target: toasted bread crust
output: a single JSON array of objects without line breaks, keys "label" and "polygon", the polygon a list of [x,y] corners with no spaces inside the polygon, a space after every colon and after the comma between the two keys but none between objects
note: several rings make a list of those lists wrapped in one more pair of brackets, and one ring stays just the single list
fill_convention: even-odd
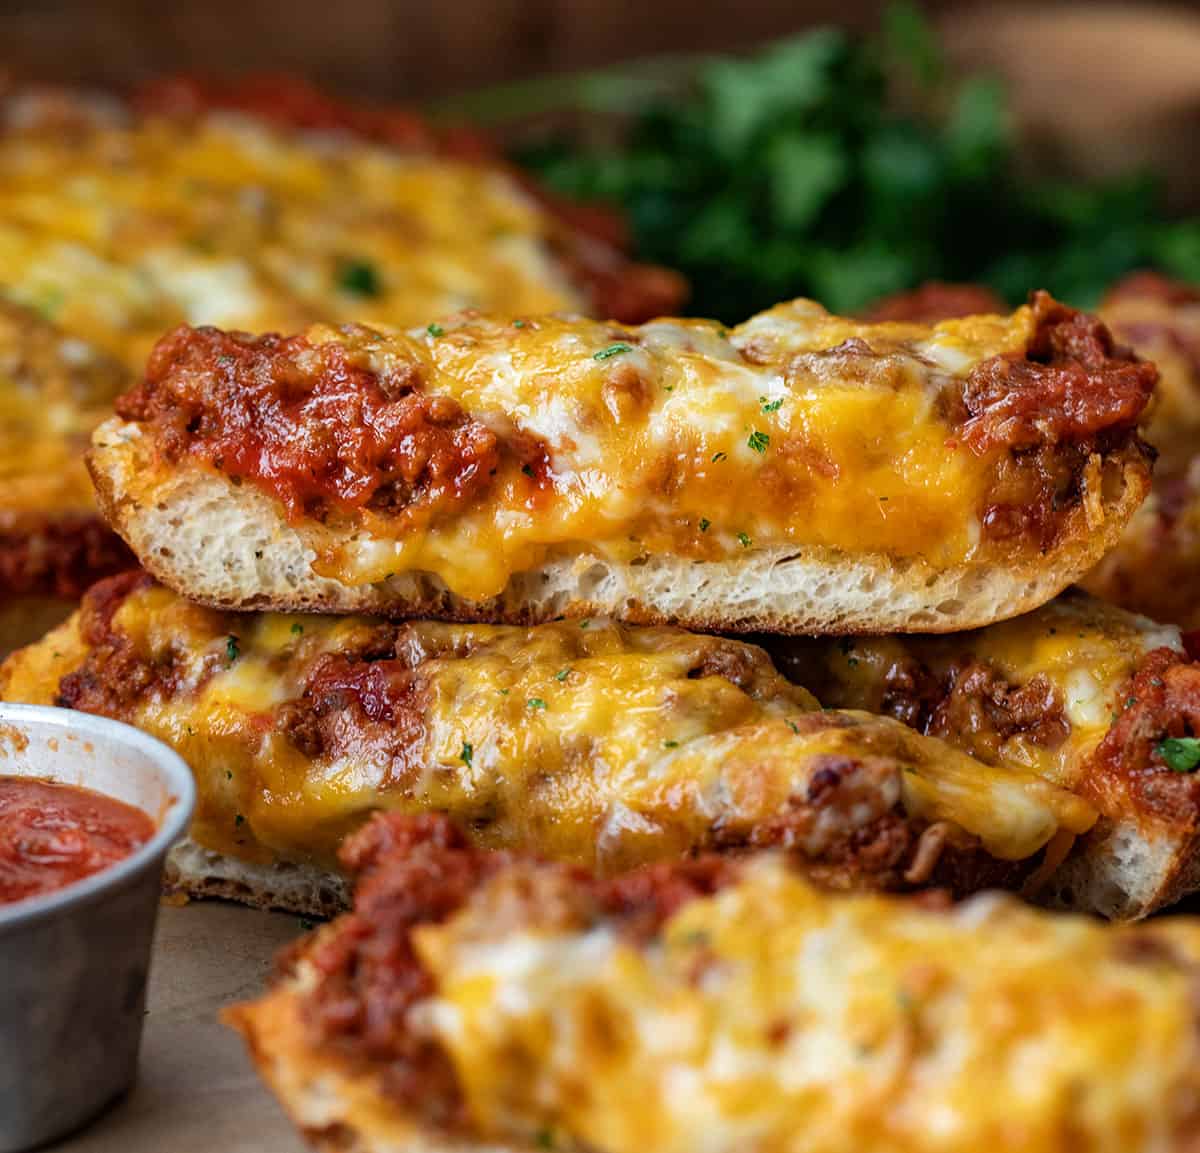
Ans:
[{"label": "toasted bread crust", "polygon": [[162,583],[198,602],[219,608],[354,613],[527,624],[567,617],[613,615],[635,624],[678,624],[698,630],[796,633],[949,632],[1019,615],[1044,603],[1093,566],[1114,543],[1149,489],[1149,467],[1138,443],[1121,450],[1121,484],[1105,497],[1090,529],[1082,508],[1073,527],[1047,556],[1006,566],[952,565],[938,570],[925,562],[878,555],[850,556],[827,548],[764,548],[730,561],[695,561],[669,556],[650,556],[641,563],[621,564],[582,552],[514,576],[500,597],[474,602],[454,594],[432,573],[402,573],[375,584],[353,586],[313,572],[314,552],[269,497],[248,485],[235,486],[223,475],[189,462],[164,470],[138,426],[114,420],[100,428],[88,460],[101,510],[143,564]]}]

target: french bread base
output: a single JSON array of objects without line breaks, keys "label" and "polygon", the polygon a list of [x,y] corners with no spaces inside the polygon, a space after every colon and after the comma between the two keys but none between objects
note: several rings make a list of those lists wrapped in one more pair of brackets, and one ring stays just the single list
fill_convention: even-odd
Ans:
[{"label": "french bread base", "polygon": [[852,555],[825,547],[776,547],[749,550],[744,557],[709,562],[655,554],[620,564],[585,549],[513,576],[500,596],[475,602],[452,593],[440,578],[425,572],[398,573],[373,584],[351,585],[313,572],[316,553],[304,535],[285,520],[277,502],[251,485],[234,486],[225,475],[189,462],[169,469],[156,466],[153,448],[137,426],[113,419],[98,429],[89,462],[103,513],[153,575],[170,588],[200,603],[227,609],[357,613],[528,624],[564,617],[613,616],[639,624],[675,624],[706,631],[838,634],[953,631],[977,627],[1024,613],[1047,601],[1093,566],[1114,543],[1149,488],[1149,471],[1138,447],[1131,445],[1123,458],[1120,484],[1105,499],[1092,501],[1091,523],[1084,525],[1084,508],[1074,509],[1075,523],[1049,554],[1000,566],[975,563],[935,567],[920,559],[870,554]]},{"label": "french bread base", "polygon": [[1037,894],[1037,903],[1053,908],[1094,913],[1118,922],[1140,919],[1177,902],[1200,887],[1200,838],[1193,834],[1141,827],[1135,820],[1115,821],[1104,818],[1076,844],[1073,851],[1048,880],[1045,889]]},{"label": "french bread base", "polygon": [[343,877],[315,866],[282,862],[261,864],[245,861],[207,849],[188,838],[176,845],[169,853],[164,872],[164,890],[193,897],[229,899],[260,909],[292,912],[300,915],[326,918],[335,916],[350,907],[350,885]]},{"label": "french bread base", "polygon": [[298,973],[262,999],[226,1009],[221,1019],[243,1035],[255,1066],[310,1146],[322,1153],[529,1153],[529,1147],[477,1143],[435,1133],[399,1116],[371,1077],[347,1068],[335,1057],[318,1053],[309,1046],[299,1011],[301,999],[312,978],[302,962]]}]

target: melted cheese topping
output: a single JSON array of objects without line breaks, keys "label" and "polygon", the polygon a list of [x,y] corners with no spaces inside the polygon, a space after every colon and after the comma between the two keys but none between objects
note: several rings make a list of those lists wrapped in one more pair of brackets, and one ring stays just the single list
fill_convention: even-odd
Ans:
[{"label": "melted cheese topping", "polygon": [[983,897],[939,913],[889,898],[819,894],[777,861],[766,858],[714,898],[691,900],[646,947],[621,939],[602,923],[584,932],[555,929],[548,914],[528,907],[524,925],[494,914],[506,880],[502,874],[449,923],[417,930],[418,951],[436,983],[436,999],[416,1011],[451,1054],[478,1137],[559,1149],[635,1153],[977,1153],[981,1150],[1090,1153],[1180,1149],[1196,1134],[1200,1060],[1194,993],[1200,961],[1200,929],[1193,921],[1133,930],[1105,928],[1083,918],[1041,915],[1006,899]]},{"label": "melted cheese topping", "polygon": [[1016,732],[996,747],[974,740],[972,732],[949,732],[945,738],[989,762],[1029,771],[1069,789],[1079,786],[1090,757],[1124,706],[1120,692],[1146,653],[1163,646],[1183,653],[1179,631],[1077,593],[1067,593],[1027,615],[971,632],[937,637],[884,637],[813,643],[803,642],[790,651],[806,654],[795,663],[794,676],[820,688],[822,699],[833,705],[877,710],[882,709],[888,669],[912,656],[941,679],[956,663],[972,658],[992,666],[1012,685],[1022,686],[1040,675],[1054,688],[1070,730],[1066,740],[1051,746],[1038,743],[1029,733]]},{"label": "melted cheese topping", "polygon": [[453,397],[468,413],[503,436],[518,434],[544,444],[550,461],[550,492],[538,492],[515,458],[506,460],[484,498],[416,533],[403,533],[388,516],[366,512],[351,535],[303,521],[317,555],[316,571],[352,584],[370,583],[404,571],[432,571],[459,595],[479,600],[502,592],[512,575],[581,549],[625,564],[648,553],[673,553],[704,560],[743,555],[756,548],[807,547],[917,558],[934,567],[983,559],[979,518],[1002,449],[979,456],[960,443],[944,412],[944,393],[982,359],[1023,350],[1031,334],[1032,312],[947,322],[937,326],[869,325],[834,317],[810,302],[799,301],[770,310],[729,333],[709,321],[661,320],[637,328],[557,318],[510,322],[476,317],[413,334],[316,326],[306,334],[313,344],[342,343],[354,364],[384,375],[417,365],[426,393]]},{"label": "melted cheese topping", "polygon": [[93,427],[110,411],[111,400],[128,383],[122,367],[81,341],[68,337],[21,309],[0,305],[0,530],[20,528],[27,514],[60,513],[93,509],[92,485],[82,461]]},{"label": "melted cheese topping", "polygon": [[555,225],[501,170],[422,155],[404,155],[352,141],[280,133],[245,119],[221,114],[188,126],[174,121],[35,127],[0,134],[0,293],[49,317],[65,331],[118,356],[139,372],[155,339],[182,321],[252,330],[294,330],[319,318],[415,324],[470,306],[541,312],[582,305],[550,252]]},{"label": "melted cheese topping", "polygon": [[[416,667],[419,724],[358,724],[347,710],[337,753],[306,756],[277,723],[279,705],[300,697],[308,674],[322,655],[350,649],[381,622],[352,618],[219,613],[189,603],[160,587],[131,593],[112,619],[144,663],[172,669],[173,687],[153,691],[124,718],[175,747],[197,772],[199,799],[193,834],[204,845],[240,857],[331,862],[339,839],[377,808],[448,811],[486,847],[512,847],[611,869],[679,854],[704,845],[743,843],[807,804],[814,816],[792,831],[797,849],[821,861],[848,838],[896,809],[921,822],[944,820],[979,838],[990,854],[1007,859],[1028,858],[1061,830],[1077,834],[1091,826],[1096,814],[1084,801],[1025,774],[991,770],[891,720],[860,713],[822,713],[810,695],[784,681],[758,649],[671,629],[627,628],[601,621],[552,624],[529,629],[422,622],[408,627],[398,642]],[[61,678],[85,658],[76,621],[9,659],[0,685],[5,700],[52,702]],[[846,802],[813,805],[810,784],[823,767],[854,763]],[[714,672],[698,676],[713,653],[746,671],[737,684]]]}]

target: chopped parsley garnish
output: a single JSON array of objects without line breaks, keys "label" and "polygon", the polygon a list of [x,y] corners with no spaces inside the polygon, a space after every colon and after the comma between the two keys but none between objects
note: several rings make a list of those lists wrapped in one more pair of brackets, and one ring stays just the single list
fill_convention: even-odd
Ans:
[{"label": "chopped parsley garnish", "polygon": [[1168,768],[1177,773],[1191,773],[1200,767],[1200,739],[1192,737],[1183,738],[1166,738],[1155,746],[1155,751]]},{"label": "chopped parsley garnish", "polygon": [[244,824],[245,820],[244,816],[240,813],[235,814],[235,826],[239,827]]},{"label": "chopped parsley garnish", "polygon": [[789,727],[797,736],[800,732],[799,726],[793,720],[788,720],[787,723]]},{"label": "chopped parsley garnish", "polygon": [[510,689],[505,688],[499,690],[500,695],[506,695],[506,696],[510,694]]},{"label": "chopped parsley garnish", "polygon": [[858,658],[854,657],[848,657],[847,663],[849,667],[855,667],[859,664]]},{"label": "chopped parsley garnish", "polygon": [[472,765],[473,755],[473,745],[468,742],[464,742],[460,754],[459,759],[469,767]]},{"label": "chopped parsley garnish", "polygon": [[[1019,161],[1029,147],[1003,82],[984,72],[960,73],[942,49],[934,23],[913,0],[882,5],[879,35],[866,40],[838,27],[820,27],[752,54],[710,58],[688,68],[686,85],[658,59],[585,79],[589,96],[609,111],[634,108],[617,141],[564,133],[523,150],[522,158],[553,187],[574,197],[607,201],[630,221],[635,252],[683,273],[692,286],[691,314],[738,321],[782,299],[809,296],[844,316],[888,294],[938,278],[986,284],[1015,303],[1036,286],[1085,307],[1128,270],[1151,266],[1187,281],[1200,281],[1200,220],[1169,217],[1160,180],[1145,179],[1134,164],[1099,181],[1032,176]],[[584,80],[560,80],[525,111],[557,113],[581,100]],[[486,91],[474,94],[471,107],[487,113],[496,96]]]},{"label": "chopped parsley garnish", "polygon": [[587,629],[590,625],[590,619],[582,619],[579,626],[582,629]]},{"label": "chopped parsley garnish", "polygon": [[530,478],[535,478],[535,473],[533,467],[527,463],[522,466],[521,470],[523,474]]},{"label": "chopped parsley garnish", "polygon": [[225,650],[227,662],[231,665],[237,660],[240,654],[239,643],[239,638],[235,635],[231,634],[227,636]]},{"label": "chopped parsley garnish", "polygon": [[522,319],[516,319],[512,321],[512,326],[519,329],[526,326],[526,321]]},{"label": "chopped parsley garnish", "polygon": [[363,260],[348,260],[341,264],[337,277],[338,286],[347,293],[362,297],[376,297],[380,295],[382,287],[378,273],[372,264]]},{"label": "chopped parsley garnish", "polygon": [[231,770],[227,770],[225,775],[227,780],[233,780],[233,774]]},{"label": "chopped parsley garnish", "polygon": [[534,1141],[536,1148],[543,1150],[553,1150],[555,1147],[555,1141],[553,1133],[550,1129],[541,1129],[536,1133]]},{"label": "chopped parsley garnish", "polygon": [[711,525],[711,521],[707,518],[701,518],[699,522],[699,528],[701,533],[705,533]]},{"label": "chopped parsley garnish", "polygon": [[610,345],[605,348],[600,350],[593,354],[593,359],[599,361],[603,361],[622,354],[632,351],[632,346],[627,343],[619,342]]},{"label": "chopped parsley garnish", "polygon": [[533,710],[545,710],[547,707],[545,700],[538,698],[529,698],[526,703],[529,708]]},{"label": "chopped parsley garnish", "polygon": [[302,932],[311,932],[315,927],[315,922],[306,918],[301,918],[299,921],[299,926]]},{"label": "chopped parsley garnish", "polygon": [[292,624],[290,632],[294,635],[300,635],[303,633],[304,629],[303,625],[298,622]]},{"label": "chopped parsley garnish", "polygon": [[771,440],[768,435],[758,430],[753,430],[750,435],[747,442],[749,448],[756,452],[761,454],[765,452]]},{"label": "chopped parsley garnish", "polygon": [[777,399],[769,402],[765,396],[760,396],[759,399],[762,413],[769,414],[778,411],[782,406],[784,402],[782,398]]},{"label": "chopped parsley garnish", "polygon": [[563,668],[556,674],[555,679],[560,682],[564,682],[568,677],[570,670],[569,668]]},{"label": "chopped parsley garnish", "polygon": [[674,748],[678,747],[679,743],[677,740],[663,740],[663,748]]},{"label": "chopped parsley garnish", "polygon": [[728,454],[722,451],[714,454],[711,458],[711,463],[716,463],[725,460]]},{"label": "chopped parsley garnish", "polygon": [[752,545],[752,540],[748,534],[744,532],[739,532],[737,535],[737,539],[740,545],[744,548],[748,548]]},{"label": "chopped parsley garnish", "polygon": [[430,323],[427,327],[426,332],[432,337],[437,338],[445,335],[445,331],[444,327],[437,323]]}]

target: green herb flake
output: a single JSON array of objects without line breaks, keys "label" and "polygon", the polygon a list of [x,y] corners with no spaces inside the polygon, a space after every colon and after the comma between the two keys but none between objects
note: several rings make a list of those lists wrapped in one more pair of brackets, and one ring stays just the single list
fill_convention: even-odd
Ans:
[{"label": "green herb flake", "polygon": [[764,396],[759,396],[762,414],[769,414],[778,411],[782,406],[784,402],[782,398],[770,401]]},{"label": "green herb flake", "polygon": [[702,517],[699,522],[699,529],[701,533],[706,533],[711,525],[711,521],[707,518]]},{"label": "green herb flake", "polygon": [[231,770],[227,770],[225,775],[227,780],[233,780],[233,774]]},{"label": "green herb flake", "polygon": [[711,458],[711,463],[716,463],[727,459],[727,453],[723,452],[716,452]]},{"label": "green herb flake", "polygon": [[739,532],[737,535],[737,539],[742,548],[749,548],[752,544],[752,539],[746,532]]},{"label": "green herb flake", "polygon": [[304,626],[298,622],[294,622],[291,626],[291,633],[297,636],[302,635],[304,631]]},{"label": "green herb flake", "polygon": [[555,679],[559,682],[565,682],[570,672],[570,668],[563,668],[555,675]]},{"label": "green herb flake", "polygon": [[1179,773],[1191,773],[1200,767],[1200,738],[1184,737],[1182,738],[1166,738],[1157,744],[1154,751],[1170,770]]},{"label": "green herb flake", "polygon": [[529,698],[526,702],[528,708],[536,711],[539,710],[544,710],[548,707],[544,699],[538,698]]},{"label": "green herb flake", "polygon": [[604,361],[616,356],[633,351],[633,346],[627,343],[619,342],[610,345],[605,348],[600,350],[593,354],[593,359],[599,361]]},{"label": "green herb flake", "polygon": [[337,276],[337,282],[340,289],[349,294],[366,298],[378,297],[381,293],[382,287],[378,272],[372,264],[363,260],[349,260],[343,262],[339,268]]},{"label": "green herb flake", "polygon": [[472,766],[473,756],[473,745],[468,742],[464,742],[459,757],[460,760],[469,767]]},{"label": "green herb flake", "polygon": [[857,667],[859,662],[857,657],[850,657],[847,661],[848,667]]},{"label": "green herb flake", "polygon": [[531,479],[535,477],[535,473],[533,468],[529,463],[522,465],[521,472]]},{"label": "green herb flake", "polygon": [[225,653],[228,664],[232,665],[238,658],[240,654],[239,643],[239,638],[235,635],[231,634],[226,637]]},{"label": "green herb flake", "polygon": [[299,926],[302,932],[311,932],[315,927],[315,922],[306,918],[301,918],[299,921]]},{"label": "green herb flake", "polygon": [[584,619],[580,621],[579,627],[582,629],[587,629],[591,623],[590,619]]},{"label": "green herb flake", "polygon": [[541,1150],[552,1150],[556,1147],[554,1135],[552,1130],[546,1128],[538,1131],[535,1135],[534,1141],[535,1147]]},{"label": "green herb flake", "polygon": [[527,322],[522,319],[516,319],[512,321],[512,326],[515,328],[520,329],[525,327]]},{"label": "green herb flake", "polygon": [[245,817],[240,813],[235,814],[235,826],[238,827],[242,826],[245,822]]},{"label": "green herb flake", "polygon": [[786,723],[787,723],[789,727],[795,734],[799,735],[800,731],[799,727],[795,721],[789,719]]},{"label": "green herb flake", "polygon": [[679,742],[676,740],[663,740],[663,747],[668,749],[672,748],[676,748],[679,746]]},{"label": "green herb flake", "polygon": [[436,338],[444,336],[446,331],[443,326],[437,323],[430,323],[426,330],[429,336]]},{"label": "green herb flake", "polygon": [[750,435],[747,442],[749,448],[757,453],[764,454],[771,440],[768,435],[758,430],[753,430]]}]

